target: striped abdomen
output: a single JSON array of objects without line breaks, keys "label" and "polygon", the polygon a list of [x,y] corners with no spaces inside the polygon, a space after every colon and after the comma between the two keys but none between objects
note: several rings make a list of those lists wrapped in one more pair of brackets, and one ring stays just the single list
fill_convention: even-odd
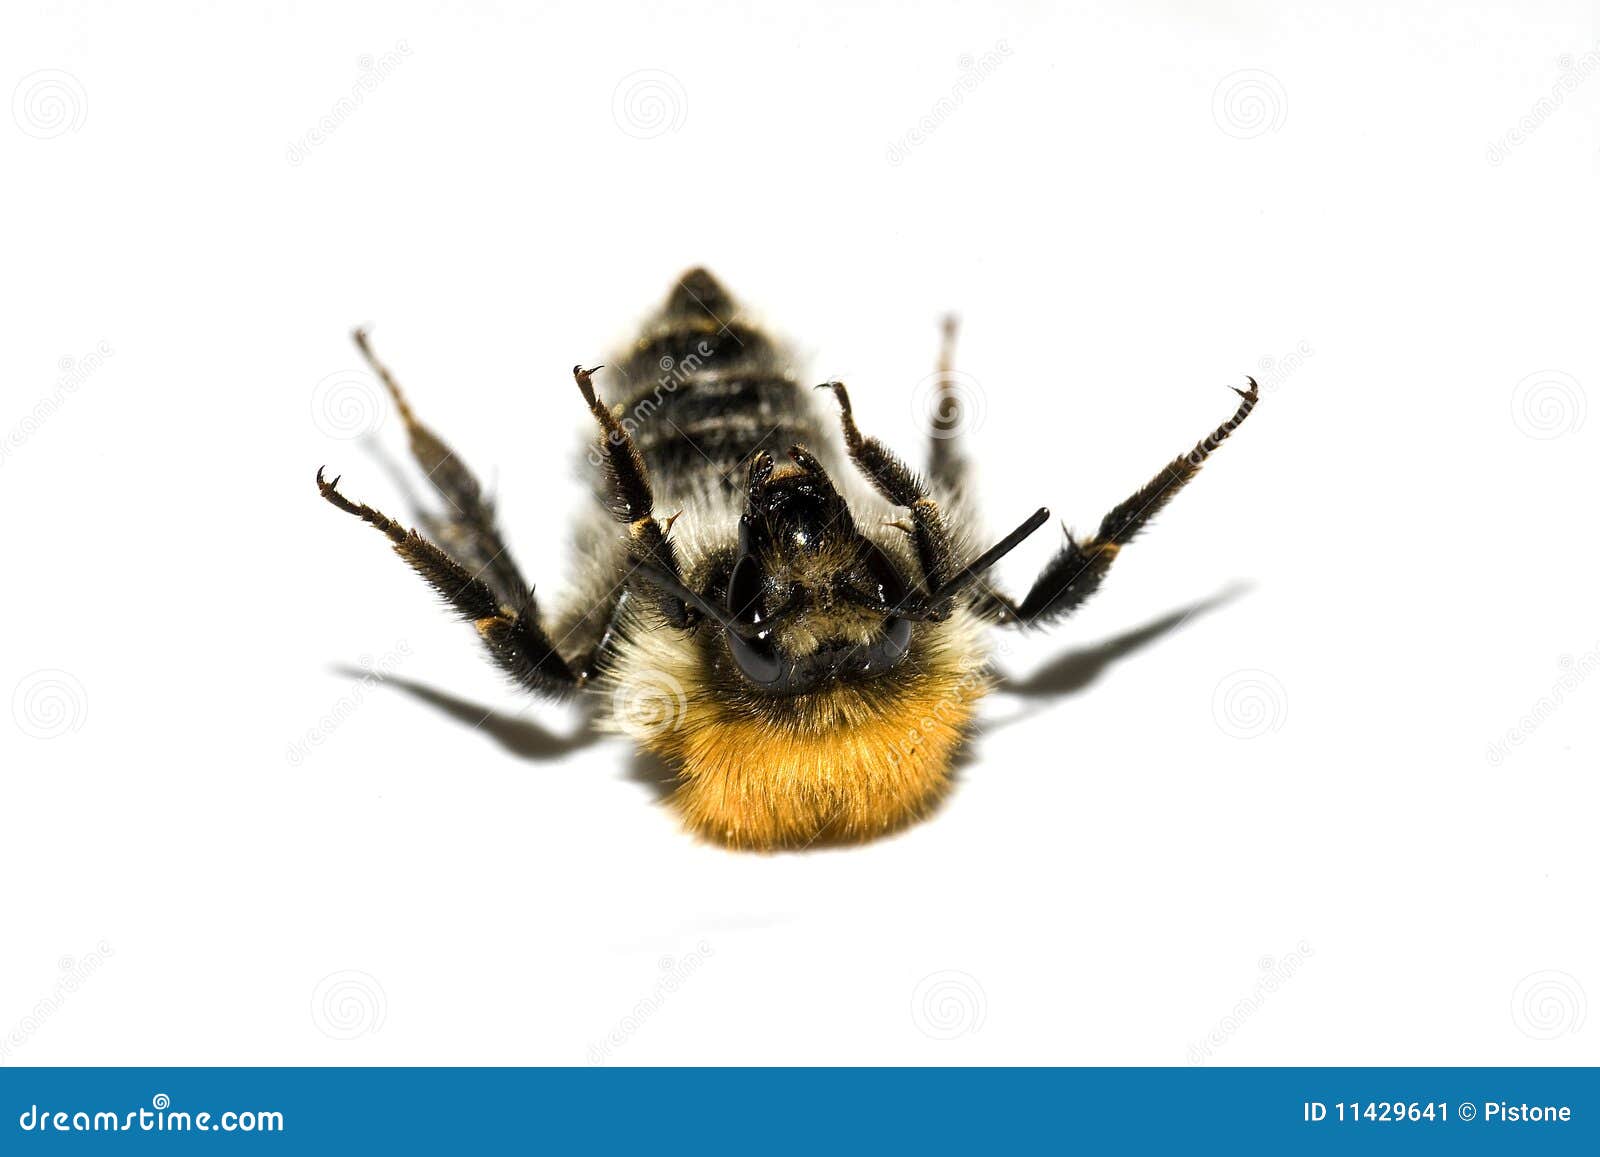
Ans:
[{"label": "striped abdomen", "polygon": [[819,445],[824,436],[807,391],[789,376],[786,352],[759,330],[739,319],[737,305],[713,277],[699,268],[684,275],[661,311],[654,317],[617,367],[625,385],[617,391],[622,421],[644,459],[659,505],[672,507],[711,486],[742,488],[741,470],[759,448],[781,458],[792,444]]}]

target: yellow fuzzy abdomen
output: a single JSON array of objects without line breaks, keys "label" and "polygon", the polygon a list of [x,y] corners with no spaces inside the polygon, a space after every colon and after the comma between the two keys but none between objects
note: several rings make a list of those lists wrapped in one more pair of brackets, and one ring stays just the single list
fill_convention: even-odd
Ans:
[{"label": "yellow fuzzy abdomen", "polygon": [[627,735],[671,766],[679,781],[670,802],[688,828],[709,841],[740,849],[771,850],[870,840],[927,816],[950,788],[953,760],[992,681],[978,618],[960,610],[947,621],[921,624],[905,661],[874,679],[786,697],[766,697],[715,675],[712,648],[679,632],[631,622],[602,688],[609,705],[600,725]]},{"label": "yellow fuzzy abdomen", "polygon": [[708,703],[690,707],[676,728],[657,733],[648,745],[679,768],[680,784],[671,800],[688,827],[705,838],[731,846],[764,850],[809,846],[818,842],[859,841],[885,834],[925,815],[949,789],[951,762],[984,687],[976,680],[961,694],[946,686],[936,698],[904,694],[885,704],[851,701],[849,689],[840,689],[838,702],[811,703],[802,721],[739,717]]}]

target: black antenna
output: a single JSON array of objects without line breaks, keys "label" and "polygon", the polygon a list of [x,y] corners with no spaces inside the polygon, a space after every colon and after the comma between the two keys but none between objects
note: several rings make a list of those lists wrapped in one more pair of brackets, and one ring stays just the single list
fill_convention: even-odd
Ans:
[{"label": "black antenna", "polygon": [[693,607],[726,630],[743,638],[755,638],[769,629],[771,624],[747,625],[738,623],[728,612],[678,580],[668,572],[652,563],[640,561],[636,566],[637,571],[663,590]]},{"label": "black antenna", "polygon": [[1047,508],[1040,508],[1012,532],[930,594],[928,603],[933,604],[947,601],[977,580],[979,576],[1012,550],[1048,520],[1049,512]]}]

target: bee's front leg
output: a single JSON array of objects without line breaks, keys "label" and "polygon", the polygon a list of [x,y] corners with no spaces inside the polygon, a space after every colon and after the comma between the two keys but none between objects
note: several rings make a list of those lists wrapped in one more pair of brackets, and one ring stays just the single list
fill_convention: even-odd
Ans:
[{"label": "bee's front leg", "polygon": [[846,447],[853,462],[887,500],[910,511],[913,537],[926,588],[932,593],[950,579],[953,562],[949,539],[940,509],[913,471],[878,439],[864,437],[856,426],[849,397],[844,382],[832,381],[819,386],[833,392],[840,406],[840,415]]},{"label": "bee's front leg", "polygon": [[976,601],[979,612],[1000,623],[1015,625],[1039,625],[1054,622],[1072,613],[1097,591],[1117,554],[1195,475],[1212,452],[1249,416],[1259,399],[1259,390],[1253,377],[1248,390],[1235,389],[1242,399],[1235,414],[1188,452],[1173,460],[1145,486],[1104,516],[1094,537],[1078,542],[1068,532],[1066,546],[1049,562],[1020,604],[991,589],[982,590]]}]

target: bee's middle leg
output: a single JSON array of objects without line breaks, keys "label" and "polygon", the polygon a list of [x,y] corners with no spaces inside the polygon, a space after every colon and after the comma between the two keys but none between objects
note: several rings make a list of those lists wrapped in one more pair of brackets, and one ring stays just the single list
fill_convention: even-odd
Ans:
[{"label": "bee's middle leg", "polygon": [[[631,436],[618,418],[597,394],[591,377],[599,366],[587,370],[578,365],[573,367],[574,378],[586,403],[601,429],[600,450],[609,482],[609,509],[614,518],[628,527],[630,552],[635,560],[649,564],[665,572],[681,584],[683,575],[673,546],[667,535],[672,519],[664,525],[654,516],[654,497],[646,465]],[[660,602],[663,614],[677,626],[689,626],[695,619],[696,611],[674,597],[662,592]]]},{"label": "bee's middle leg", "polygon": [[375,527],[389,539],[394,549],[462,618],[472,623],[496,663],[528,690],[557,695],[577,689],[584,680],[562,656],[542,624],[539,608],[530,590],[517,603],[504,602],[482,575],[469,570],[439,547],[370,506],[351,501],[337,490],[339,478],[327,481],[319,469],[316,480],[322,497],[333,505]]}]

